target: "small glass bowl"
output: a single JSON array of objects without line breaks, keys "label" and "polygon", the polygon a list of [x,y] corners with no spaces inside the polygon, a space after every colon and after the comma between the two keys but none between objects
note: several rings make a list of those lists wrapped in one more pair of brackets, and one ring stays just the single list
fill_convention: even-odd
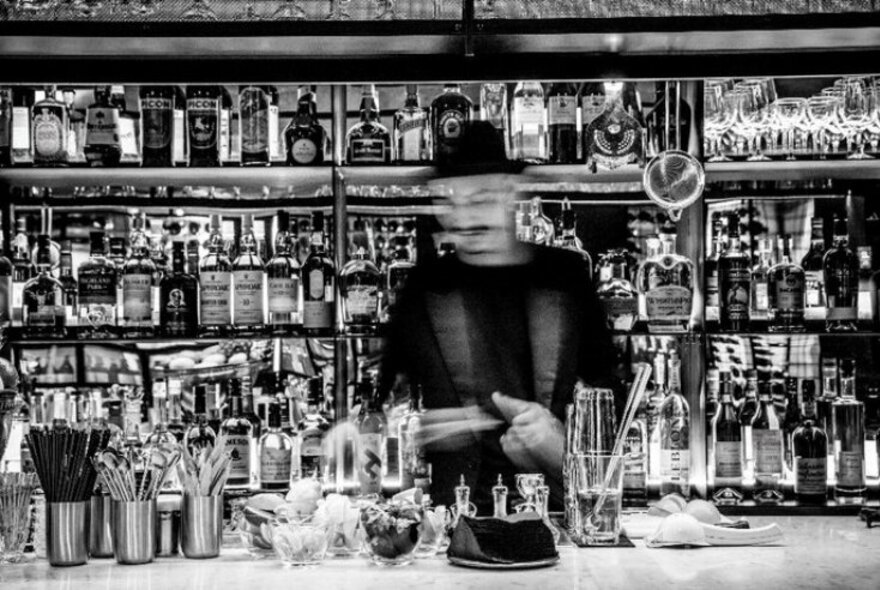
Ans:
[{"label": "small glass bowl", "polygon": [[377,565],[388,566],[397,566],[406,565],[412,562],[421,537],[423,512],[422,507],[414,504],[392,504],[372,504],[364,507],[361,513],[361,522],[365,536],[365,547],[369,554],[372,562]]},{"label": "small glass bowl", "polygon": [[445,550],[448,545],[448,537],[446,531],[447,523],[449,515],[447,509],[442,505],[435,508],[425,508],[423,518],[420,526],[421,530],[421,534],[419,544],[415,552],[416,558],[430,558],[435,556]]},{"label": "small glass bowl", "polygon": [[245,510],[238,510],[234,515],[235,530],[243,546],[253,559],[264,559],[275,555],[272,544],[271,522],[275,518],[260,519],[261,514],[254,512],[245,515]]},{"label": "small glass bowl", "polygon": [[270,526],[272,534],[272,545],[277,556],[285,565],[294,566],[307,566],[319,564],[326,556],[329,543],[329,537],[326,523],[310,519],[285,521],[277,520],[272,522]]}]

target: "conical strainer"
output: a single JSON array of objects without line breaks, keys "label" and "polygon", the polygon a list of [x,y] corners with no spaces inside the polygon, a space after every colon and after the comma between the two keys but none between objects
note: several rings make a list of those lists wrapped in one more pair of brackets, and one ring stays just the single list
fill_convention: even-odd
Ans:
[{"label": "conical strainer", "polygon": [[643,178],[643,185],[647,196],[661,207],[667,210],[674,222],[680,219],[681,211],[696,201],[701,196],[705,186],[705,172],[699,161],[689,153],[678,150],[671,150],[660,153],[649,162],[644,171]]}]

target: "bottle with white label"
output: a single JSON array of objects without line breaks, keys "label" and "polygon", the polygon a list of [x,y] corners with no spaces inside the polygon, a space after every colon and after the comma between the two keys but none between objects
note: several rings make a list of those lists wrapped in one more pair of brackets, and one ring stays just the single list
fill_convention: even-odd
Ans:
[{"label": "bottle with white label", "polygon": [[774,405],[768,383],[762,383],[759,389],[759,403],[756,412],[751,421],[751,441],[753,449],[752,454],[754,461],[754,482],[753,497],[757,503],[776,503],[783,500],[781,485],[784,461],[783,431]]},{"label": "bottle with white label", "polygon": [[750,318],[759,321],[766,321],[768,317],[769,305],[769,272],[772,265],[773,252],[772,241],[768,238],[761,238],[758,242],[758,261],[751,271],[750,310]]},{"label": "bottle with white label", "polygon": [[406,85],[406,99],[403,107],[395,113],[393,120],[394,145],[395,149],[394,161],[404,163],[417,163],[430,159],[431,152],[428,111],[419,105],[418,85]]},{"label": "bottle with white label", "polygon": [[842,358],[839,365],[840,375],[840,396],[832,404],[832,414],[834,426],[834,445],[836,474],[835,495],[838,501],[845,501],[861,502],[866,490],[865,465],[865,414],[863,402],[856,399],[856,371],[855,360],[851,358]]},{"label": "bottle with white label", "polygon": [[298,455],[299,450],[294,443],[293,439],[281,430],[281,410],[278,402],[272,402],[268,409],[268,429],[261,437],[259,443],[259,487],[264,490],[286,490],[290,487],[292,476],[292,465],[294,455]]},{"label": "bottle with white label", "polygon": [[45,95],[43,99],[36,102],[33,107],[32,134],[33,142],[33,160],[35,165],[55,167],[68,165],[68,135],[69,129],[68,112],[65,104],[56,99],[56,89],[53,85],[45,88]]},{"label": "bottle with white label", "polygon": [[228,400],[230,408],[230,415],[222,423],[220,429],[221,438],[225,440],[225,447],[231,458],[227,485],[233,487],[250,487],[253,483],[251,461],[255,454],[254,449],[257,443],[255,439],[251,422],[243,415],[241,389],[231,389]]},{"label": "bottle with white label", "polygon": [[31,125],[32,109],[34,101],[34,92],[32,88],[22,87],[17,87],[12,90],[12,109],[11,156],[13,165],[29,164],[33,162],[33,157]]},{"label": "bottle with white label", "polygon": [[676,253],[676,227],[670,224],[662,227],[659,238],[660,251],[656,256],[648,258],[640,267],[636,283],[644,297],[649,331],[684,332],[688,330],[691,316],[695,276],[694,264],[690,259]]},{"label": "bottle with white label", "polygon": [[303,327],[308,335],[319,336],[331,334],[334,323],[335,282],[336,273],[333,262],[325,251],[324,240],[324,215],[321,211],[313,213],[312,230],[310,241],[310,253],[303,264],[301,273],[303,286]]},{"label": "bottle with white label", "polygon": [[825,320],[825,300],[824,271],[823,260],[825,252],[824,221],[823,217],[813,217],[811,221],[811,239],[810,248],[801,261],[801,266],[805,273],[805,316],[807,320]]},{"label": "bottle with white label", "polygon": [[89,106],[86,112],[86,131],[84,151],[86,159],[91,166],[118,166],[122,155],[122,150],[120,140],[120,115],[119,108],[110,102],[111,86],[99,86],[94,89],[94,103]]},{"label": "bottle with white label", "polygon": [[391,163],[391,135],[388,130],[380,121],[380,111],[374,85],[363,85],[360,109],[360,121],[351,127],[346,136],[347,155],[346,159],[349,164],[379,165]]},{"label": "bottle with white label", "polygon": [[323,381],[321,376],[308,380],[308,389],[306,410],[298,424],[296,429],[299,434],[300,448],[299,475],[304,478],[309,477],[315,477],[320,481],[324,481],[325,470],[328,466],[328,459],[324,443],[325,434],[330,430],[331,426],[323,411],[324,402]]},{"label": "bottle with white label", "polygon": [[125,262],[122,272],[123,332],[125,337],[133,338],[148,337],[154,335],[153,316],[153,284],[156,267],[150,256],[149,249],[149,241],[146,231],[146,215],[142,213],[139,217],[135,218],[130,240],[130,255]]},{"label": "bottle with white label", "polygon": [[547,93],[548,149],[548,158],[550,163],[561,164],[571,164],[579,161],[579,137],[577,120],[578,108],[577,86],[573,83],[553,83]]},{"label": "bottle with white label", "polygon": [[276,218],[277,224],[273,258],[266,264],[268,305],[268,322],[274,332],[282,334],[302,324],[300,309],[301,305],[300,296],[301,292],[300,273],[300,265],[291,252],[292,235],[289,231],[290,225],[290,217],[286,211],[278,211]]},{"label": "bottle with white label", "polygon": [[676,352],[672,350],[668,363],[668,394],[659,408],[660,454],[660,495],[678,493],[688,499],[690,491],[689,480],[690,455],[689,450],[689,406],[681,391],[681,361]]},{"label": "bottle with white label", "polygon": [[383,471],[387,464],[385,439],[387,435],[387,425],[384,413],[375,393],[374,385],[368,381],[360,383],[358,387],[361,403],[361,412],[357,419],[356,424],[358,430],[357,463],[358,477],[361,495],[381,494],[382,488]]},{"label": "bottle with white label", "polygon": [[239,243],[239,253],[233,264],[232,272],[233,278],[233,328],[236,333],[246,333],[251,334],[259,332],[265,324],[264,309],[265,279],[265,271],[263,263],[258,254],[257,242],[253,230],[253,215],[247,214],[242,217],[242,231]]},{"label": "bottle with white label", "polygon": [[513,147],[512,154],[514,159],[537,163],[547,160],[546,125],[544,106],[544,93],[540,82],[533,81],[519,82],[514,91],[511,124]]},{"label": "bottle with white label", "polygon": [[717,503],[734,504],[742,499],[743,462],[742,451],[742,433],[733,402],[731,377],[729,371],[719,372],[720,406],[712,421],[711,430],[712,443],[714,451],[714,489],[713,498]]},{"label": "bottle with white label", "polygon": [[199,267],[200,330],[203,335],[218,336],[225,334],[231,325],[232,321],[232,265],[225,251],[223,237],[221,231],[221,216],[212,214],[210,222],[211,232],[205,245],[208,252],[201,260]]},{"label": "bottle with white label", "polygon": [[825,432],[818,423],[816,410],[815,387],[804,387],[802,401],[803,420],[792,436],[794,483],[794,491],[799,503],[825,503],[827,498],[827,438]]}]

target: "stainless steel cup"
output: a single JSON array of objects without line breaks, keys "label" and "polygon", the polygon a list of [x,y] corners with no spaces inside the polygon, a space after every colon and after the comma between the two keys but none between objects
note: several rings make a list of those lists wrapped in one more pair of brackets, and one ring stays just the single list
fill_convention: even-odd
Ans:
[{"label": "stainless steel cup", "polygon": [[46,541],[48,562],[53,566],[71,566],[87,564],[88,558],[89,536],[89,501],[71,502],[47,503]]},{"label": "stainless steel cup", "polygon": [[183,495],[181,518],[181,547],[185,557],[197,559],[215,557],[219,555],[222,538],[223,520],[223,495],[213,496],[199,496]]},{"label": "stainless steel cup", "polygon": [[178,555],[179,551],[179,545],[181,512],[177,510],[164,511],[160,510],[158,514],[156,540],[156,557],[165,557]]},{"label": "stainless steel cup", "polygon": [[153,561],[156,547],[156,503],[154,499],[144,501],[112,501],[112,531],[114,554],[117,562],[121,564],[141,564]]},{"label": "stainless steel cup", "polygon": [[89,549],[90,558],[110,558],[114,556],[111,528],[111,499],[109,495],[95,495],[91,497],[90,506]]}]

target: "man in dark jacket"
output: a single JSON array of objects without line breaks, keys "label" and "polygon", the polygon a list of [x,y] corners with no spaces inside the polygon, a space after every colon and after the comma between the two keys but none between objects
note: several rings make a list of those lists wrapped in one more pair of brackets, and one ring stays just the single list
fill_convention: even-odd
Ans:
[{"label": "man in dark jacket", "polygon": [[556,505],[561,497],[565,409],[578,378],[591,385],[610,385],[616,360],[614,349],[583,258],[575,252],[518,242],[513,213],[520,165],[507,161],[502,143],[491,124],[475,123],[465,127],[458,156],[441,168],[442,183],[449,196],[437,217],[455,245],[457,252],[414,269],[393,311],[382,368],[383,388],[402,376],[421,387],[426,410],[425,433],[427,459],[432,466],[431,494],[436,503],[453,504],[453,489],[462,475],[472,488],[472,498],[483,515],[492,507],[491,489],[499,477],[513,490],[515,473],[544,472]]}]

